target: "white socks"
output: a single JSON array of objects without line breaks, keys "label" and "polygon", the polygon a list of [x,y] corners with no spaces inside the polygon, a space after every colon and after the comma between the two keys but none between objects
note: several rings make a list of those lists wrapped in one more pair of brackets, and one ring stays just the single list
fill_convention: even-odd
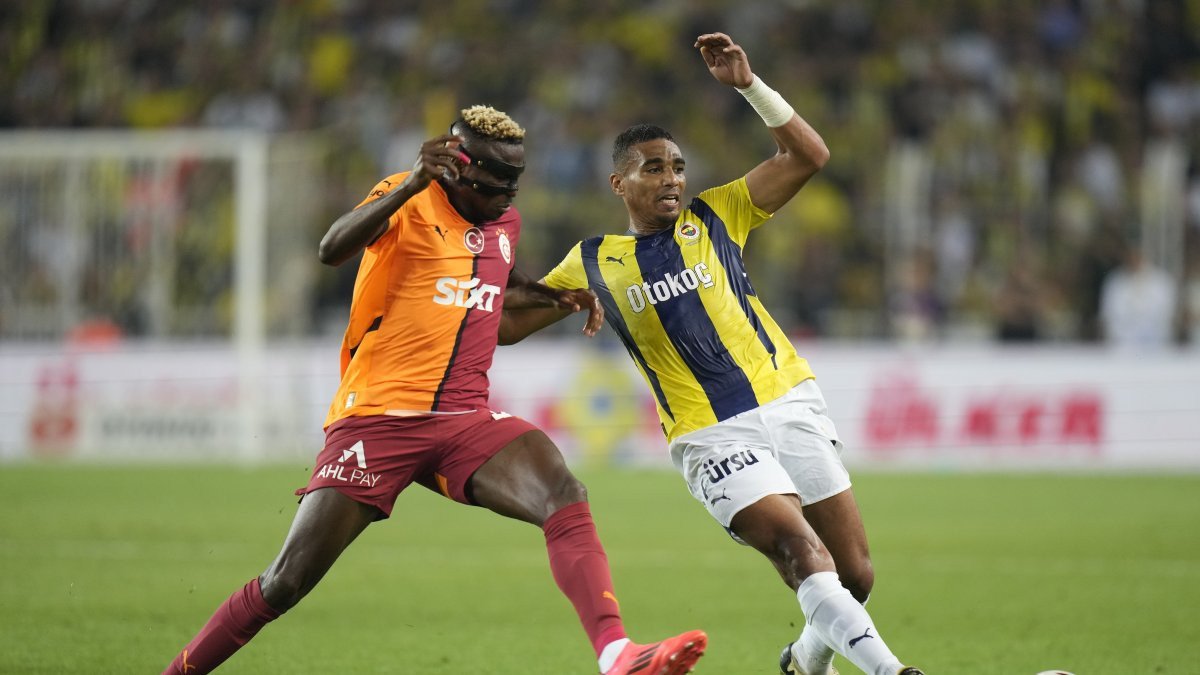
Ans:
[{"label": "white socks", "polygon": [[[904,666],[892,653],[879,634],[864,607],[841,585],[836,572],[819,572],[809,576],[799,587],[797,594],[807,625],[801,635],[805,650],[817,638],[844,656],[866,673],[877,675],[894,675]],[[810,659],[815,655],[812,650],[806,654]]]},{"label": "white socks", "polygon": [[802,671],[810,675],[828,675],[835,651],[826,644],[818,634],[816,629],[806,624],[799,637],[792,647],[792,653]]},{"label": "white socks", "polygon": [[[792,653],[802,671],[811,675],[828,675],[831,671],[835,651],[824,642],[815,629],[808,628],[806,623],[806,628],[801,631],[800,635],[793,645]],[[864,600],[861,604],[865,607],[868,602]]]}]

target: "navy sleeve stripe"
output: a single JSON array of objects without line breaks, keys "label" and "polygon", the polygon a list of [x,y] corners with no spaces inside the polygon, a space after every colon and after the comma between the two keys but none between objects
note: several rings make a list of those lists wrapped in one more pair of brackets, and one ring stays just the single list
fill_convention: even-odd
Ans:
[{"label": "navy sleeve stripe", "polygon": [[661,409],[673,420],[675,419],[656,373],[649,365],[633,339],[618,307],[600,271],[598,261],[598,250],[604,236],[591,238],[581,242],[581,257],[587,276],[589,287],[597,294],[605,313],[606,320],[617,334],[629,353],[645,374]]},{"label": "navy sleeve stripe", "polygon": [[777,349],[758,316],[749,303],[749,297],[756,294],[746,274],[740,248],[731,238],[723,221],[710,206],[699,198],[694,198],[689,206],[690,210],[697,215],[706,226],[717,256],[726,272],[727,281],[733,291],[744,314],[771,358],[773,365],[778,369],[776,358]]},{"label": "navy sleeve stripe", "polygon": [[[666,298],[662,296],[645,308],[655,311],[670,342],[703,390],[717,420],[723,420],[759,406],[757,397],[746,374],[728,352],[698,293],[688,292]],[[670,230],[662,234],[639,239],[635,248],[635,254],[644,282],[653,287],[665,283],[665,278],[657,275],[679,276],[686,267],[682,253]]]}]

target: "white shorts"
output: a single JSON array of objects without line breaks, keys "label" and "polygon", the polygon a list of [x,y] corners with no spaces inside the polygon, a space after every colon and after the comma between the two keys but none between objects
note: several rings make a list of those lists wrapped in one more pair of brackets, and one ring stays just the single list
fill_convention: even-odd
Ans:
[{"label": "white shorts", "polygon": [[682,435],[670,443],[669,448],[673,463],[683,476],[693,496],[704,504],[711,515],[728,530],[733,517],[741,510],[770,494],[797,494],[803,504],[811,504],[845,491],[852,484],[840,456],[842,446],[833,423],[827,415],[826,403],[814,379],[808,379],[777,399],[717,424]]}]

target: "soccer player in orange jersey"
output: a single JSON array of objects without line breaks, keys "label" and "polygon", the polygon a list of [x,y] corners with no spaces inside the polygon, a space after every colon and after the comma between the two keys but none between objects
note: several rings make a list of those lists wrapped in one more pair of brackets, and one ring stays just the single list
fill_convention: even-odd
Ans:
[{"label": "soccer player in orange jersey", "polygon": [[216,668],[270,622],[299,602],[318,582],[342,552],[371,522],[389,517],[398,494],[415,481],[454,500],[542,527],[554,579],[573,605],[596,652],[600,672],[609,675],[632,673],[676,674],[690,671],[705,649],[707,636],[697,629],[647,646],[629,641],[624,630],[605,554],[590,513],[585,490],[548,436],[525,420],[488,408],[488,378],[503,307],[553,307],[590,313],[583,332],[594,335],[604,317],[594,294],[585,289],[551,290],[516,272],[514,262],[522,221],[513,203],[524,166],[523,130],[505,113],[479,105],[462,112],[446,134],[424,142],[413,170],[383,179],[360,205],[335,221],[319,245],[319,257],[325,264],[340,265],[363,251],[341,354],[342,379],[325,421],[326,441],[280,553],[268,569],[226,600],[164,672],[173,675],[201,675]]}]

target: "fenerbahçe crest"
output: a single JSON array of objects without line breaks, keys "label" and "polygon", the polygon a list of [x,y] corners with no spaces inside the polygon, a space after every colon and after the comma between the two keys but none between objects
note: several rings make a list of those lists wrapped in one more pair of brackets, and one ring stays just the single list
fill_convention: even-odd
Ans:
[{"label": "fenerbah\u00e7e crest", "polygon": [[693,240],[699,237],[700,233],[696,225],[690,222],[685,221],[679,225],[677,231],[679,236],[684,239]]}]

